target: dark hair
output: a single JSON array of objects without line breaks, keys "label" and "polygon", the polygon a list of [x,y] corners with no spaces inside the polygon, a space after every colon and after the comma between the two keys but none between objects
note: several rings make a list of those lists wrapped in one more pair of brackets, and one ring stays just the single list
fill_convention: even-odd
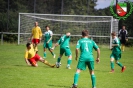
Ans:
[{"label": "dark hair", "polygon": [[82,36],[88,36],[89,35],[89,31],[87,30],[83,30],[82,32]]},{"label": "dark hair", "polygon": [[49,27],[50,26],[46,25],[45,28]]},{"label": "dark hair", "polygon": [[29,47],[30,43],[28,43],[27,42],[26,47]]},{"label": "dark hair", "polygon": [[111,33],[112,36],[116,36],[116,33],[114,32]]}]

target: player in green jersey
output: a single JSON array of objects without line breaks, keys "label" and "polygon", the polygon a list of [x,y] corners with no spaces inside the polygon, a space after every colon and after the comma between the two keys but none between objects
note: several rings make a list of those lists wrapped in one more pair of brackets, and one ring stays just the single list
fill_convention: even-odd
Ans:
[{"label": "player in green jersey", "polygon": [[120,66],[122,68],[121,71],[121,72],[125,72],[123,71],[127,68],[124,66],[118,61],[121,57],[121,52],[120,45],[120,41],[118,37],[116,37],[116,33],[114,32],[111,33],[112,39],[112,54],[110,56],[110,61],[111,69],[110,73],[113,73],[114,71],[114,58],[116,63],[116,64]]},{"label": "player in green jersey", "polygon": [[93,51],[93,47],[97,52],[97,56],[96,60],[99,64],[100,60],[99,58],[100,56],[100,50],[97,45],[94,41],[88,38],[89,34],[88,30],[83,30],[82,33],[82,39],[80,39],[77,43],[76,47],[76,51],[74,52],[76,52],[76,56],[75,60],[77,60],[79,51],[79,48],[81,52],[80,55],[79,60],[77,65],[77,69],[75,74],[74,77],[74,82],[71,88],[77,88],[78,78],[79,80],[79,75],[81,71],[81,70],[85,70],[87,65],[88,68],[91,76],[92,86],[92,88],[96,88],[96,78],[94,72],[94,62]]},{"label": "player in green jersey", "polygon": [[46,50],[48,47],[49,52],[50,51],[54,58],[55,58],[55,55],[51,48],[52,48],[52,37],[53,33],[50,29],[49,26],[45,26],[46,30],[46,32],[44,34],[44,45],[43,43],[44,51],[44,58],[46,58]]},{"label": "player in green jersey", "polygon": [[53,49],[59,45],[60,45],[60,54],[57,60],[56,65],[58,69],[60,66],[61,57],[62,57],[65,52],[65,56],[68,56],[67,65],[67,69],[71,69],[70,65],[72,61],[72,55],[71,51],[69,47],[70,35],[71,35],[68,31],[68,33],[65,34],[67,35],[63,35],[58,41],[52,49]]}]

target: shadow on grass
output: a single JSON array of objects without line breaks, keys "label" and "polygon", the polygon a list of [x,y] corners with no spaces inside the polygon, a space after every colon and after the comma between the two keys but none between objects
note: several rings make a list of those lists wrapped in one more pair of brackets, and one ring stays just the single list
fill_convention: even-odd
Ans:
[{"label": "shadow on grass", "polygon": [[14,65],[12,66],[21,67],[35,67],[33,68],[44,67],[46,69],[53,68],[57,68],[55,67],[50,67],[46,65],[43,66],[41,65],[37,67],[25,65]]},{"label": "shadow on grass", "polygon": [[54,87],[58,88],[56,87],[61,88],[59,87],[64,88],[70,88],[70,86],[66,86],[60,85],[52,85],[54,84],[50,85],[52,84],[47,85],[53,88]]},{"label": "shadow on grass", "polygon": [[94,70],[97,72],[109,72],[111,70],[106,71],[108,70]]}]

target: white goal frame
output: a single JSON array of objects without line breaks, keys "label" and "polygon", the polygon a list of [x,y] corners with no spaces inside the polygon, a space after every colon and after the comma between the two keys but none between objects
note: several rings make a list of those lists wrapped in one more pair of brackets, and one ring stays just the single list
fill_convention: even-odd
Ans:
[{"label": "white goal frame", "polygon": [[[113,16],[95,16],[81,15],[67,15],[53,14],[43,14],[29,13],[19,13],[19,15],[18,19],[19,17],[18,22],[18,44],[20,44],[20,35],[22,34],[26,34],[24,35],[28,34],[32,34],[30,33],[24,33],[20,32],[21,28],[20,27],[21,21],[20,17],[21,19],[21,15],[25,15],[35,17],[33,18],[38,18],[42,20],[53,20],[60,21],[61,22],[66,21],[68,20],[58,19],[51,19],[36,17],[39,16],[44,16],[42,15],[51,16],[58,16],[62,17],[66,16],[70,17],[68,16],[72,17],[71,16],[77,17],[75,16],[80,17],[96,17],[94,18],[102,17],[107,18],[105,17],[110,17],[110,20],[107,20],[111,23],[110,26],[110,34],[111,32],[114,31],[118,33],[118,26],[117,28],[118,25],[118,20],[114,19]],[[100,38],[105,37],[106,37],[110,38],[110,45],[109,45],[111,49],[111,46],[112,38],[109,33],[109,35],[107,35],[109,36],[103,36],[91,35],[91,38],[96,37],[102,37]],[[90,21],[86,20],[88,21],[78,21],[79,22],[87,23],[86,22],[88,23],[91,22],[101,22],[99,21]],[[112,25],[116,24],[117,25],[116,28]],[[69,22],[78,22],[76,21],[70,21],[69,19]],[[79,35],[71,35],[74,36],[82,36],[78,34]],[[58,34],[53,34],[56,35],[62,35],[60,33]],[[102,22],[104,22],[103,20]],[[115,23],[116,21],[117,23]]]}]

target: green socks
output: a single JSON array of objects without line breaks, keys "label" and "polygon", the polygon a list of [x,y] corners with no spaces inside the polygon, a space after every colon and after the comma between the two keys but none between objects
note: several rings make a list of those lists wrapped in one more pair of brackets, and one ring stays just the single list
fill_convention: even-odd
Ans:
[{"label": "green socks", "polygon": [[[111,62],[111,69],[114,70],[114,62]],[[124,66],[119,62],[117,62],[117,66],[118,64],[121,68],[122,67]]]},{"label": "green socks", "polygon": [[120,62],[116,63],[121,67],[123,67],[123,66]]},{"label": "green socks", "polygon": [[60,63],[61,59],[62,58],[58,57],[57,62]]},{"label": "green socks", "polygon": [[[77,85],[79,77],[79,73],[76,72],[74,76],[74,85]],[[92,76],[91,74],[92,86],[93,87],[97,86],[96,85],[96,78],[94,74]]]},{"label": "green socks", "polygon": [[46,58],[46,52],[44,52],[44,58]]},{"label": "green socks", "polygon": [[92,86],[94,88],[96,85],[96,78],[94,74],[92,76],[91,74]]},{"label": "green socks", "polygon": [[52,52],[51,53],[54,57],[54,53]]},{"label": "green socks", "polygon": [[114,62],[110,62],[111,68],[111,70],[114,70]]},{"label": "green socks", "polygon": [[79,73],[76,72],[74,76],[74,85],[77,85],[79,77]]},{"label": "green socks", "polygon": [[67,63],[67,67],[70,67],[70,65],[72,61],[70,58],[68,58]]}]

